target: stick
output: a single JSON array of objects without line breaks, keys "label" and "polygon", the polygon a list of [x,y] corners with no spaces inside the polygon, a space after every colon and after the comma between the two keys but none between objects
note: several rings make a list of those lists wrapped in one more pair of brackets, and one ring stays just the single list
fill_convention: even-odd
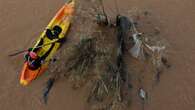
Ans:
[{"label": "stick", "polygon": [[120,88],[121,90],[120,83],[120,73],[118,71],[117,76],[116,82],[117,86],[117,92],[118,90],[117,96],[119,101],[122,101],[121,94]]},{"label": "stick", "polygon": [[107,94],[109,93],[108,89],[103,80],[101,78],[101,81],[103,85],[103,87],[104,87]]}]

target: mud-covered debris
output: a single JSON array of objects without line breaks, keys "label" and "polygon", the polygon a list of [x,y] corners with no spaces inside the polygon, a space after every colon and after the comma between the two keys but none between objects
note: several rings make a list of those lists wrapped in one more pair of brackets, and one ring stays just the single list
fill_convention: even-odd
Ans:
[{"label": "mud-covered debris", "polygon": [[97,14],[96,17],[96,21],[98,25],[102,26],[106,26],[110,23],[109,22],[106,15],[102,14]]},{"label": "mud-covered debris", "polygon": [[166,48],[165,46],[150,46],[147,44],[145,44],[145,46],[149,51],[150,56],[152,56],[152,61],[153,65],[157,67],[158,68],[160,68],[161,67],[163,63],[162,64],[163,52]]},{"label": "mud-covered debris", "polygon": [[171,67],[171,63],[170,65],[167,59],[167,58],[164,57],[163,56],[161,60],[162,62],[166,67],[166,68],[170,68]]},{"label": "mud-covered debris", "polygon": [[154,33],[155,35],[159,35],[161,32],[159,28],[160,27],[155,27],[154,29]]},{"label": "mud-covered debris", "polygon": [[165,50],[166,47],[164,46],[150,46],[147,44],[144,45],[153,52],[159,52]]},{"label": "mud-covered debris", "polygon": [[145,11],[143,12],[144,16],[146,16],[150,15],[150,12],[149,11]]},{"label": "mud-covered debris", "polygon": [[95,63],[95,59],[97,55],[96,48],[95,50],[96,39],[94,38],[84,38],[78,43],[80,44],[75,45],[73,48],[72,54],[68,59],[66,65],[67,71],[65,72],[66,76],[68,72],[71,77],[71,79],[76,82],[79,80],[83,80],[84,78],[87,74],[89,70],[93,65]]},{"label": "mud-covered debris", "polygon": [[44,89],[43,96],[43,100],[45,104],[47,104],[48,98],[49,93],[52,88],[55,81],[55,79],[54,78],[50,78],[47,82],[46,88]]},{"label": "mud-covered debris", "polygon": [[[91,38],[82,38],[78,44],[74,46],[72,51],[72,55],[67,59],[65,75],[69,77],[69,78],[73,83],[74,88],[78,88],[82,86],[85,82],[86,81],[88,81],[88,77],[92,76],[90,77],[96,76],[96,74],[93,69],[93,67],[95,67],[97,63],[101,63],[103,59],[105,61],[108,57],[107,52],[108,50],[102,48],[97,45],[97,38],[95,37]],[[92,77],[91,81],[93,79]]]},{"label": "mud-covered debris", "polygon": [[[93,86],[91,90],[90,94],[88,98],[88,102],[90,103],[94,103],[95,101],[95,104],[101,103],[105,105],[104,107],[99,110],[118,110],[120,109],[117,109],[118,107],[120,108],[127,107],[128,103],[126,102],[131,102],[128,100],[132,99],[128,96],[130,95],[125,93],[130,93],[128,85],[123,81],[122,76],[123,75],[125,74],[123,68],[125,67],[118,68],[117,65],[114,65],[110,63],[106,65],[108,66],[105,72],[106,73],[101,74],[99,73],[100,76],[94,81]],[[128,77],[124,78],[127,80],[128,80]],[[125,109],[121,109],[120,110],[124,110]]]},{"label": "mud-covered debris", "polygon": [[74,52],[72,56],[68,59],[67,63],[68,67],[68,71],[76,70],[78,74],[82,75],[82,73],[84,73],[87,69],[90,66],[94,63],[94,59],[96,55],[96,53],[94,45],[94,39],[88,38],[90,39],[86,39],[84,38],[85,39],[81,39],[80,43],[74,47]]}]

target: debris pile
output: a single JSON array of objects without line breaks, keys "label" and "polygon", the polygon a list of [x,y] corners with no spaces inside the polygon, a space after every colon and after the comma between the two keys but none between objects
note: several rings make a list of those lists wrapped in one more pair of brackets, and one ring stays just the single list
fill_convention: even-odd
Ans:
[{"label": "debris pile", "polygon": [[[101,56],[105,55],[105,53],[100,51],[97,51],[96,47],[96,43],[97,39],[95,38],[83,38],[79,43],[79,44],[74,47],[73,50],[73,55],[69,57],[66,64],[67,72],[66,70],[65,75],[70,77],[72,81],[79,81],[87,79],[88,76],[92,76],[92,73],[89,74],[91,68],[93,68],[93,67],[96,62],[97,57],[101,57]],[[74,87],[74,88],[78,88],[80,86],[81,82],[78,82]]]},{"label": "debris pile", "polygon": [[[125,106],[129,104],[131,97],[130,99],[130,94],[128,94],[131,88],[124,82],[121,76],[122,72],[118,67],[113,65],[114,64],[108,64],[107,71],[103,74],[100,75],[98,79],[95,80],[93,85],[95,85],[91,90],[88,100],[89,103],[93,104],[94,107],[95,105],[97,110],[97,104],[99,105],[99,109],[101,110],[105,109],[106,110],[120,110],[118,109],[114,107],[118,106],[123,105],[123,107],[127,107]],[[123,109],[119,109],[121,110]]]},{"label": "debris pile", "polygon": [[[73,84],[73,88],[79,88],[85,85],[90,84],[89,95],[87,101],[93,110],[126,110],[131,104],[133,84],[131,80],[132,74],[137,74],[130,71],[127,71],[133,69],[129,67],[129,61],[126,61],[127,57],[135,59],[139,62],[143,62],[150,61],[155,70],[156,79],[159,81],[163,66],[169,68],[170,66],[166,57],[165,52],[166,46],[159,41],[154,41],[154,43],[151,43],[151,37],[147,37],[144,33],[139,33],[135,22],[133,18],[129,18],[125,16],[117,15],[115,23],[111,23],[105,14],[104,6],[103,9],[103,14],[96,13],[97,16],[89,19],[91,20],[95,18],[97,19],[96,24],[95,23],[88,27],[80,29],[83,33],[79,36],[83,35],[87,37],[82,38],[78,44],[73,46],[70,50],[65,52],[67,59],[63,61],[63,68],[60,72],[69,79]],[[143,100],[141,101],[146,101],[149,96],[148,95],[147,89],[142,89],[143,85],[136,88],[138,92],[138,96]],[[108,29],[112,28],[113,32]],[[81,20],[85,20],[81,16]],[[76,21],[80,24],[82,22]],[[82,28],[85,25],[81,25]],[[130,46],[129,43],[133,43]],[[89,11],[94,13],[94,11]],[[144,13],[147,15],[149,13]],[[79,30],[79,35],[81,32]],[[79,14],[79,12],[78,15],[83,16]]]}]

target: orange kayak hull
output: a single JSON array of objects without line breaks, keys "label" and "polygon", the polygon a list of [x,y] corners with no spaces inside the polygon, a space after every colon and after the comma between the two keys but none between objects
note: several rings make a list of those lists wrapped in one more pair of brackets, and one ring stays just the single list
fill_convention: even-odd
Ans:
[{"label": "orange kayak hull", "polygon": [[31,82],[36,79],[36,78],[42,74],[46,71],[48,67],[43,65],[39,68],[35,70],[31,70],[28,66],[28,64],[29,63],[25,62],[21,73],[20,80],[20,84],[24,86],[26,86]]},{"label": "orange kayak hull", "polygon": [[[58,40],[54,39],[49,39],[48,35],[47,37],[46,34],[46,30],[44,30],[39,37],[36,43],[33,47],[34,50],[39,45],[42,40],[43,42],[43,44],[41,45],[46,45],[46,46],[41,47],[36,53],[39,57],[41,57],[45,55],[49,50],[50,52],[46,57],[41,65],[41,67],[36,70],[32,70],[31,67],[30,69],[27,62],[25,62],[23,67],[22,70],[20,78],[20,84],[24,86],[28,85],[30,83],[46,71],[49,65],[49,64],[53,57],[60,47],[62,43],[63,42],[56,42]],[[63,39],[66,37],[71,24],[72,18],[74,12],[75,2],[76,1],[72,0],[69,2],[64,4],[62,8],[60,8],[60,9],[52,19],[47,26],[46,29],[50,29],[51,30],[56,26],[60,27],[62,30],[58,37],[61,39]],[[52,44],[47,45],[49,43],[50,43],[53,42],[56,44],[52,47],[52,45]],[[51,47],[53,49],[50,51]]]}]

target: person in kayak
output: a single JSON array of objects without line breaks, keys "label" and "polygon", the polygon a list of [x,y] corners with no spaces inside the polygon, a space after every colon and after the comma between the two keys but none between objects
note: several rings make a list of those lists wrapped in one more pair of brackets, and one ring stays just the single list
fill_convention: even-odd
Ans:
[{"label": "person in kayak", "polygon": [[48,29],[46,31],[46,36],[51,40],[55,39],[59,39],[59,35],[62,31],[61,27],[60,27],[56,25],[57,26],[54,26],[52,30]]},{"label": "person in kayak", "polygon": [[37,54],[34,50],[33,52],[33,48],[29,48],[27,53],[26,53],[24,57],[25,57],[25,61],[27,61],[28,65],[32,70],[36,70],[37,69],[41,66],[42,62],[42,60]]},{"label": "person in kayak", "polygon": [[[25,54],[25,61],[29,62],[28,63],[28,66],[33,70],[35,70],[39,68],[40,66],[41,68],[41,65],[50,53],[55,45],[55,43],[52,43],[51,46],[47,52],[45,52],[45,54],[40,57],[38,56],[36,52],[41,48],[34,48],[36,49],[30,48],[29,47],[27,54]],[[57,42],[61,42],[65,39],[61,39],[60,40],[59,35],[62,31],[61,27],[60,27],[56,25],[52,30],[48,29],[46,30],[46,34],[47,38],[49,38],[51,40],[57,39],[56,43]],[[44,43],[43,38],[42,38],[37,46],[37,47],[40,46],[44,45]]]}]

